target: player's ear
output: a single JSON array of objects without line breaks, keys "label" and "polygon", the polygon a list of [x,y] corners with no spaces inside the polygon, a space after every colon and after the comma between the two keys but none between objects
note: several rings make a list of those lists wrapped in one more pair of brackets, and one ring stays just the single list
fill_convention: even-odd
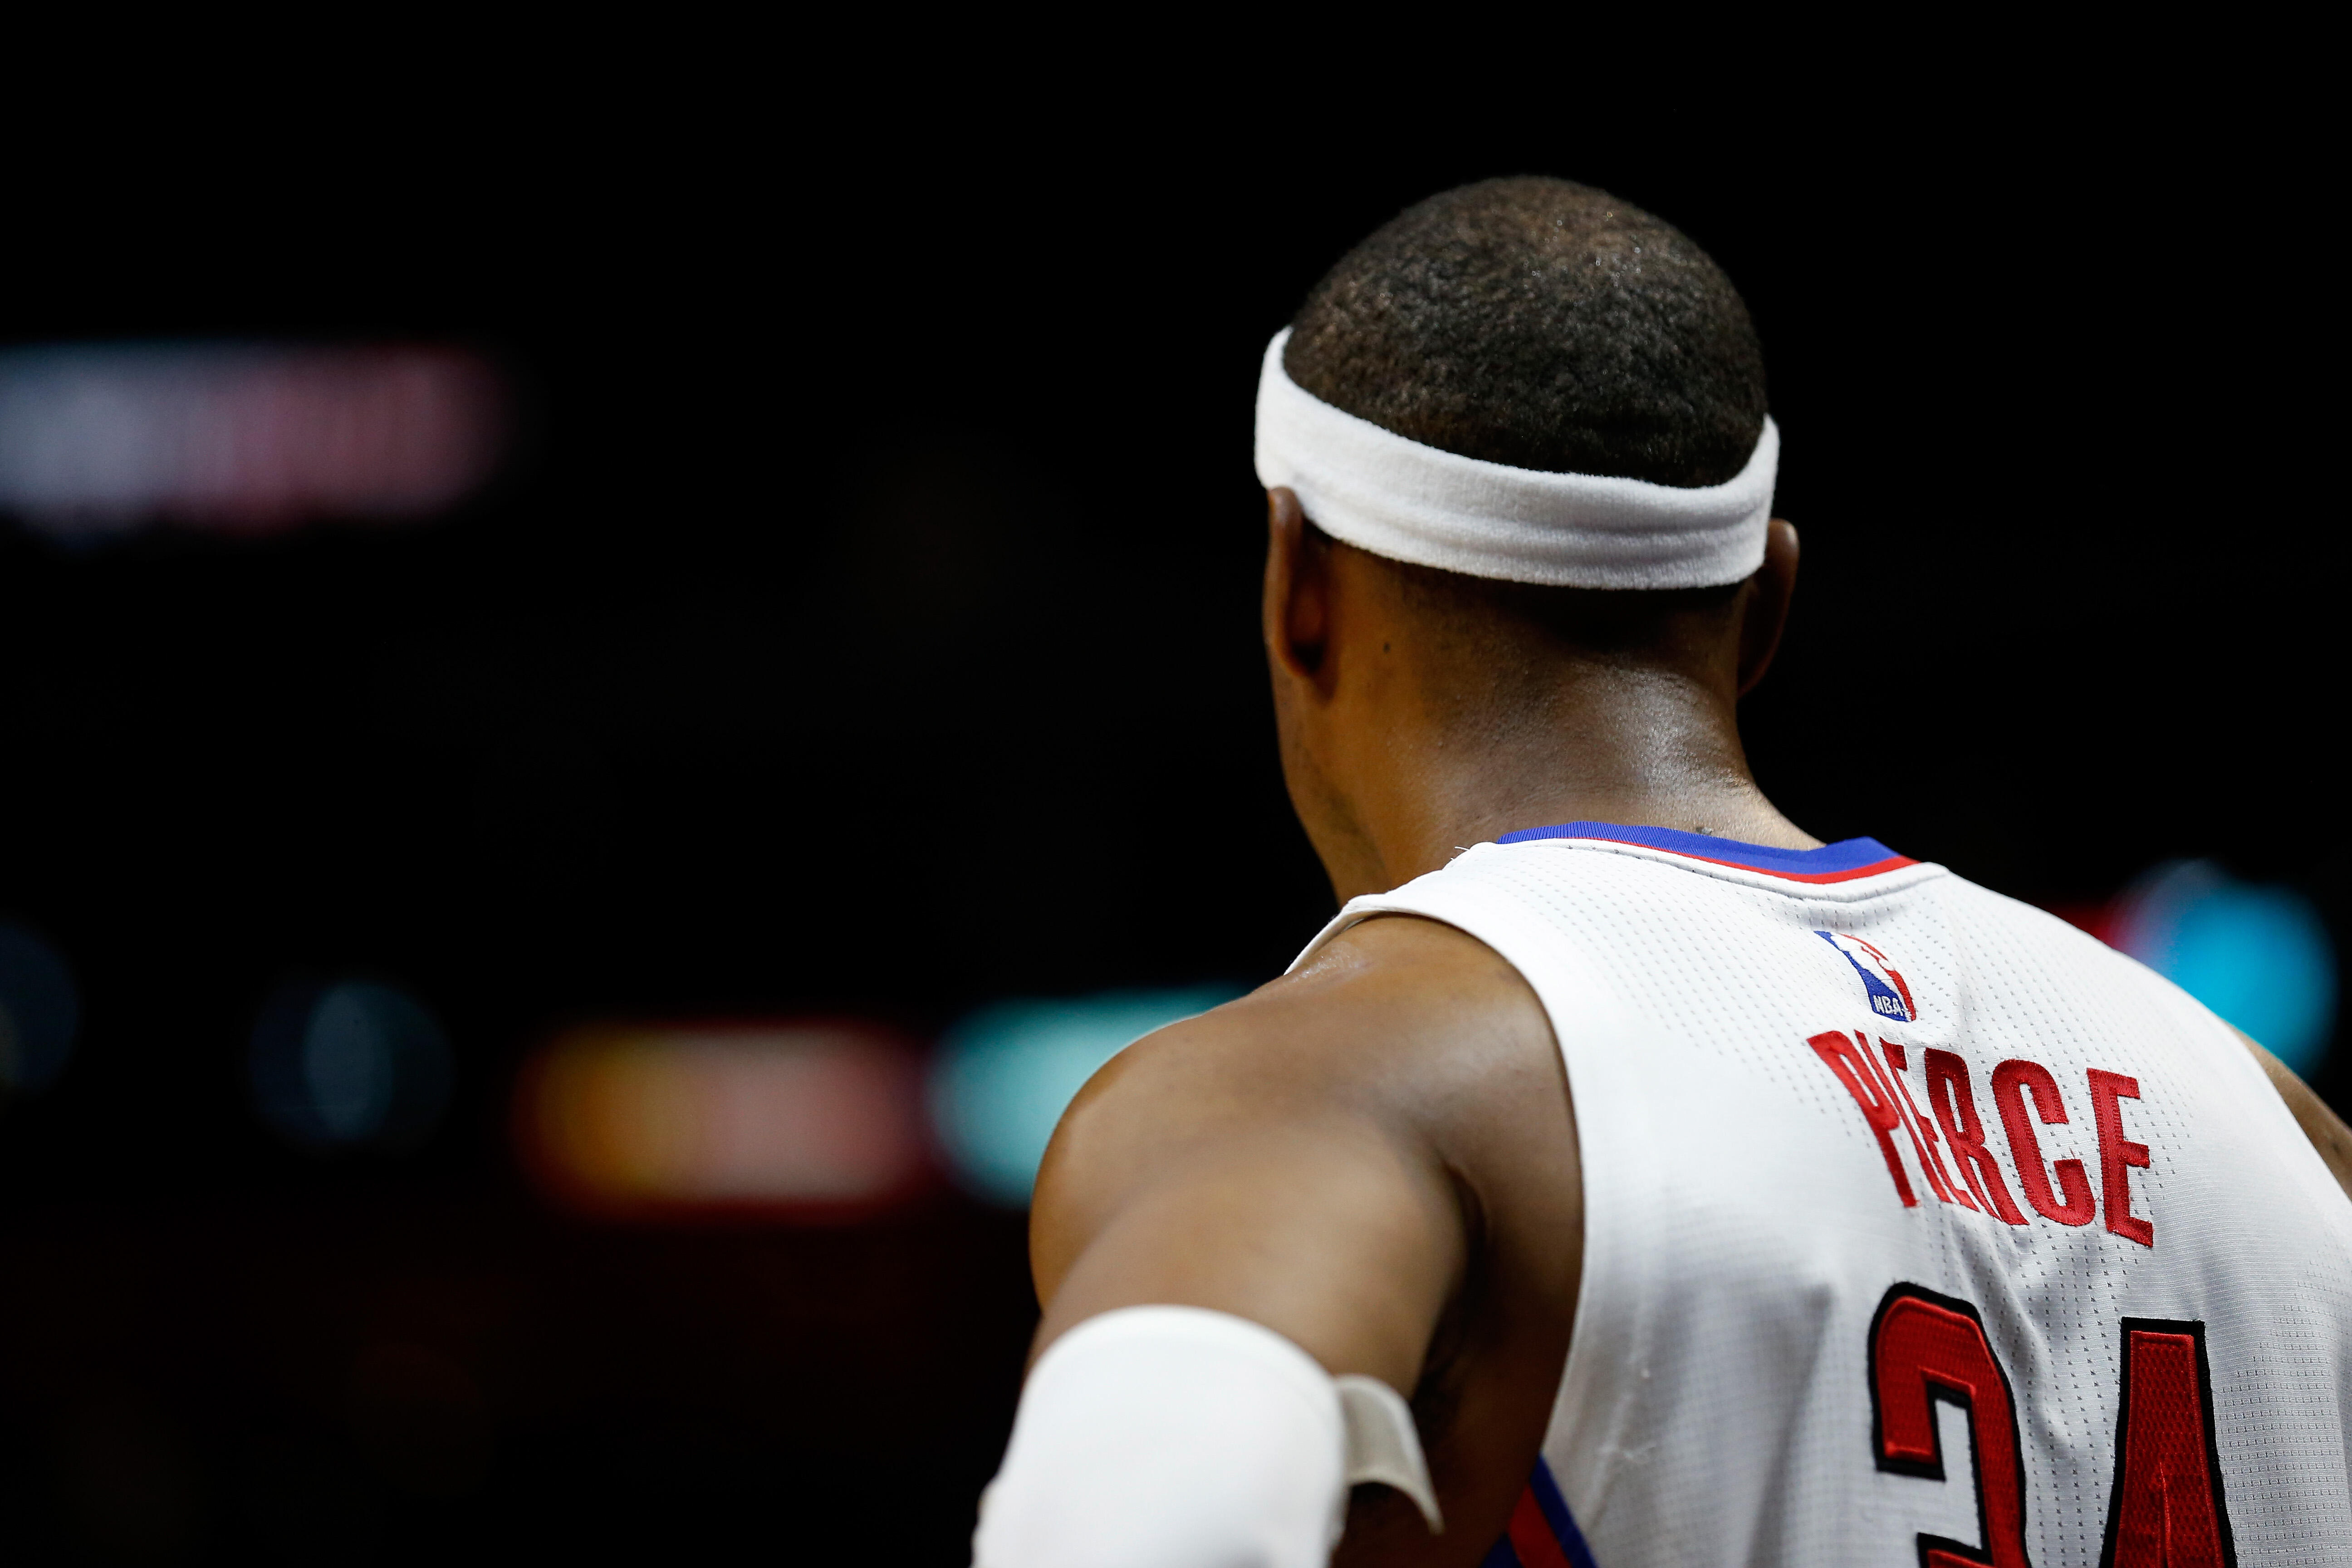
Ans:
[{"label": "player's ear", "polygon": [[1789,616],[1799,561],[1798,531],[1788,521],[1775,518],[1769,525],[1764,561],[1747,586],[1742,604],[1738,690],[1743,696],[1762,679],[1776,652]]},{"label": "player's ear", "polygon": [[1268,658],[1276,671],[1312,685],[1322,669],[1329,631],[1331,582],[1329,541],[1309,523],[1294,491],[1284,486],[1268,490],[1268,542],[1262,614]]}]

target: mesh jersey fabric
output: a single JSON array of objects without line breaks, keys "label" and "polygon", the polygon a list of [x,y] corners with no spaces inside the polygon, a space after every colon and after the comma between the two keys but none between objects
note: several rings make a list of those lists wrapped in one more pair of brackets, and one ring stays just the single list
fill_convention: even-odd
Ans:
[{"label": "mesh jersey fabric", "polygon": [[[1465,929],[1516,966],[1546,1007],[1565,1058],[1581,1155],[1586,1223],[1581,1294],[1543,1458],[1600,1568],[1999,1563],[2352,1563],[2347,1415],[2352,1408],[2352,1207],[2233,1031],[2168,981],[2054,918],[1931,866],[1833,847],[1806,855],[1648,830],[1575,825],[1477,847],[1392,893],[1352,900],[1300,958],[1367,915],[1415,913]],[[2197,1537],[2205,1467],[2190,1463],[2199,1438],[2218,1472],[2219,1544]]]}]

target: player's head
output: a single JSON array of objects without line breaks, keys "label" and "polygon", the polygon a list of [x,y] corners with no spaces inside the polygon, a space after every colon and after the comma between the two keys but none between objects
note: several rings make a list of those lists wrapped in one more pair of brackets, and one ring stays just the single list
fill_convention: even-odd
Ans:
[{"label": "player's head", "polygon": [[1760,675],[1776,640],[1794,569],[1794,531],[1767,521],[1778,437],[1769,422],[1761,348],[1745,306],[1721,268],[1675,228],[1605,193],[1559,179],[1489,180],[1438,195],[1407,210],[1355,247],[1314,288],[1268,364],[1261,391],[1259,466],[1273,497],[1266,627],[1294,797],[1321,847],[1351,788],[1340,773],[1378,753],[1403,703],[1425,721],[1485,734],[1557,721],[1562,673],[1594,661],[1676,669],[1729,701]]},{"label": "player's head", "polygon": [[1324,402],[1424,446],[1514,468],[1637,479],[1671,487],[1715,487],[1738,475],[1757,446],[1768,409],[1762,352],[1744,303],[1726,275],[1696,245],[1664,222],[1605,193],[1563,180],[1524,177],[1484,181],[1432,197],[1405,211],[1356,247],[1313,289],[1296,318],[1282,360],[1292,381]]}]

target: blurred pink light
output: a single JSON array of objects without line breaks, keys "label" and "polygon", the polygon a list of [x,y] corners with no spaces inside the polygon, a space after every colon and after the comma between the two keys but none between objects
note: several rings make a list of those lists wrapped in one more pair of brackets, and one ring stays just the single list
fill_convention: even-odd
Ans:
[{"label": "blurred pink light", "polygon": [[865,1026],[824,1023],[593,1028],[557,1039],[524,1073],[519,1091],[518,1127],[527,1163],[551,1194],[577,1209],[619,1216],[704,1212],[782,1211],[807,1215],[865,1212],[910,1194],[926,1183],[929,1167],[916,1061],[903,1044]]},{"label": "blurred pink light", "polygon": [[446,509],[484,480],[494,467],[506,424],[504,390],[485,362],[464,351],[430,347],[284,348],[196,345],[52,347],[0,353],[0,504],[42,532],[68,540],[123,531],[157,519],[224,531],[270,531],[313,517],[418,518]]}]

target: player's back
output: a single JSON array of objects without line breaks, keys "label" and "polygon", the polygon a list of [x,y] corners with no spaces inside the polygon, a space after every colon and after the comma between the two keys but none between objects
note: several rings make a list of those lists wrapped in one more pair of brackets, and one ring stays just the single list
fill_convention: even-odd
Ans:
[{"label": "player's back", "polygon": [[1428,915],[1475,934],[1521,972],[1547,1008],[1565,1058],[1580,1145],[1586,1221],[1581,1295],[1543,1465],[1492,1563],[1634,1564],[2158,1564],[2352,1562],[2346,1422],[2352,1406],[2352,1207],[2235,1034],[2179,990],[2063,922],[1864,840],[1794,852],[1654,829],[1581,823],[1508,836],[1390,894],[1353,901],[1333,928],[1383,910]]}]

